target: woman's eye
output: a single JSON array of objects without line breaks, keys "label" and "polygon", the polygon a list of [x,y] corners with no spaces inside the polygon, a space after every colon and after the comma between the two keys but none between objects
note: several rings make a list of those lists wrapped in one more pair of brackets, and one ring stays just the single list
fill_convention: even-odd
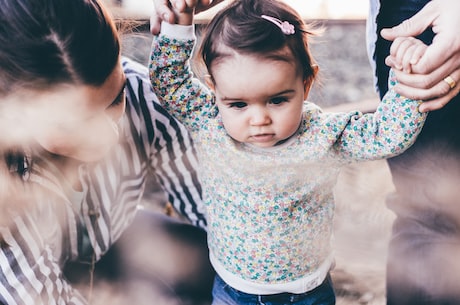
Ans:
[{"label": "woman's eye", "polygon": [[112,102],[107,108],[113,108],[123,103],[125,103],[126,99],[126,94],[125,90],[126,86],[126,79],[125,82],[115,99]]},{"label": "woman's eye", "polygon": [[125,94],[124,89],[116,98],[108,108],[112,108],[117,106],[123,103],[123,101],[124,103],[126,98]]},{"label": "woman's eye", "polygon": [[240,109],[243,108],[247,106],[247,103],[243,102],[232,102],[234,103],[230,103],[229,106],[231,108],[236,108]]}]

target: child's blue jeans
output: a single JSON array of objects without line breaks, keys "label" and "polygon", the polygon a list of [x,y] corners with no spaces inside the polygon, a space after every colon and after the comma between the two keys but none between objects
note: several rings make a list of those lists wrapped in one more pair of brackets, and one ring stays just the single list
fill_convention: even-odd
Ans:
[{"label": "child's blue jeans", "polygon": [[213,301],[212,305],[285,305],[289,304],[298,305],[335,305],[336,300],[331,279],[329,275],[321,285],[314,289],[305,293],[301,294],[283,293],[271,295],[256,295],[244,293],[233,288],[228,285],[217,275],[216,276],[213,288]]}]

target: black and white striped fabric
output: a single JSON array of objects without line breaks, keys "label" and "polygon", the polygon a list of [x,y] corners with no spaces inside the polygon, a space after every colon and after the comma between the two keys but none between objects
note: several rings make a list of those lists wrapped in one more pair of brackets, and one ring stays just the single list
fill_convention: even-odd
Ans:
[{"label": "black and white striped fabric", "polygon": [[99,259],[109,248],[131,222],[139,205],[149,175],[153,175],[167,194],[169,200],[179,212],[185,216],[196,226],[206,228],[204,209],[201,205],[201,191],[195,167],[197,162],[191,141],[185,129],[160,107],[152,90],[147,68],[124,57],[122,62],[127,79],[126,89],[127,99],[126,113],[121,124],[122,134],[120,142],[107,159],[96,164],[87,164],[80,166],[79,170],[83,191],[77,192],[67,185],[58,167],[48,159],[35,156],[27,183],[41,192],[28,205],[26,213],[13,215],[10,227],[0,227],[1,240],[0,265],[0,303],[9,304],[86,304],[85,298],[68,283],[61,272],[65,261]]}]

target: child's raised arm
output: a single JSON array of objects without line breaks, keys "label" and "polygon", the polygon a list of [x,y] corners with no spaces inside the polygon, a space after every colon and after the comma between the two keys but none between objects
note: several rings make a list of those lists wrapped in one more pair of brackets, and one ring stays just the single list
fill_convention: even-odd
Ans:
[{"label": "child's raised arm", "polygon": [[214,113],[214,97],[212,93],[193,73],[190,64],[191,57],[196,38],[194,33],[193,20],[193,4],[197,4],[199,0],[178,0],[183,2],[187,6],[180,8],[182,12],[176,9],[177,18],[182,20],[180,24],[173,24],[163,21],[161,26],[161,30],[158,35],[154,35],[152,43],[152,49],[149,61],[150,78],[154,90],[160,102],[166,110],[183,123],[189,131],[200,130],[201,126],[201,120],[207,118],[210,113]]}]

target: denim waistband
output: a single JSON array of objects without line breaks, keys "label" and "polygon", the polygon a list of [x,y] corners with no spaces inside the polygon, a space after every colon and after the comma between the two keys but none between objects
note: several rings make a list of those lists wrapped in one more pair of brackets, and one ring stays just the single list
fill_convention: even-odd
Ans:
[{"label": "denim waistband", "polygon": [[[282,293],[266,295],[258,295],[248,294],[240,291],[228,285],[226,288],[230,294],[232,294],[240,300],[244,300],[246,302],[256,302],[263,303],[267,302],[278,303],[291,303],[300,301],[316,292],[321,289],[326,285],[332,285],[330,275],[328,274],[325,280],[318,286],[312,290],[300,294],[288,293]],[[216,274],[216,280],[220,281],[224,283],[222,279]]]}]

